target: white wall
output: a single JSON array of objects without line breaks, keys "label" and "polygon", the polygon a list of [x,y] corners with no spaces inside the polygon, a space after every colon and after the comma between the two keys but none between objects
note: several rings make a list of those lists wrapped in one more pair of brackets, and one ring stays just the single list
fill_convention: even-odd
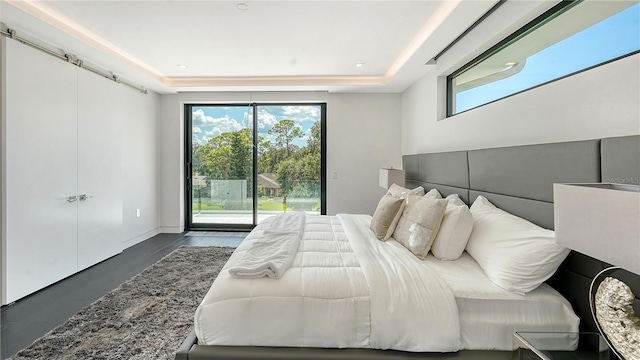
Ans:
[{"label": "white wall", "polygon": [[[334,214],[342,212],[361,213],[373,213],[380,197],[385,191],[378,187],[378,168],[385,166],[401,167],[400,148],[400,94],[335,94],[320,92],[265,92],[253,93],[231,92],[217,92],[215,93],[189,93],[173,95],[162,95],[160,105],[161,132],[160,139],[162,146],[161,151],[162,203],[161,218],[163,232],[181,232],[184,228],[184,198],[183,185],[184,127],[183,108],[185,103],[308,102],[327,102],[327,214]],[[333,179],[332,175],[335,170],[337,178]]]},{"label": "white wall", "polygon": [[[402,168],[400,148],[400,94],[330,94],[328,105],[327,124],[327,183],[327,214],[346,213],[363,213],[372,214],[385,190],[379,187],[379,168],[386,167]],[[332,171],[337,171],[338,179],[332,179]]]},{"label": "white wall", "polygon": [[[123,91],[127,91],[126,103],[121,106],[126,107],[127,116],[124,120],[123,149],[124,195],[123,204],[123,231],[126,248],[127,247],[156,235],[160,232],[160,210],[162,194],[160,190],[161,175],[160,170],[160,134],[158,109],[160,105],[160,96],[152,91],[145,95],[129,88],[123,87]],[[140,209],[140,218],[136,217],[136,209]]]},{"label": "white wall", "polygon": [[542,9],[533,2],[507,2],[495,13],[441,58],[433,69],[402,94],[402,154],[447,151],[578,140],[640,134],[640,55],[631,56],[454,116],[444,119],[444,77],[486,49],[501,37],[505,36],[517,26],[506,19],[519,19],[515,24],[524,24]]},{"label": "white wall", "polygon": [[[6,40],[0,40],[0,124],[2,123],[1,119],[4,119],[6,111],[4,106],[5,86],[6,68],[5,64]],[[6,264],[4,260],[4,254],[6,250],[6,244],[4,241],[0,241],[0,300],[5,298],[5,293],[6,293],[4,280],[6,271]],[[5,165],[0,165],[0,211],[2,211],[2,205],[5,201],[4,196],[6,192],[5,185],[5,173],[3,169]],[[5,231],[6,229],[4,225],[5,213],[0,213],[0,239],[5,238]],[[6,151],[5,146],[5,142],[0,143],[0,161],[4,164]],[[0,140],[5,138],[4,134],[5,130],[1,124],[0,127]]]}]

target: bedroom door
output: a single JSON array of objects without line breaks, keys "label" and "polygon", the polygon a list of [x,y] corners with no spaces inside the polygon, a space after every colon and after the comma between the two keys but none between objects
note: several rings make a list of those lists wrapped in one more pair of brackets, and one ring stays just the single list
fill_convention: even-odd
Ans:
[{"label": "bedroom door", "polygon": [[185,108],[185,209],[185,222],[187,230],[221,229],[226,230],[249,230],[265,218],[282,212],[295,210],[321,214],[325,214],[325,134],[326,104],[187,104]]}]

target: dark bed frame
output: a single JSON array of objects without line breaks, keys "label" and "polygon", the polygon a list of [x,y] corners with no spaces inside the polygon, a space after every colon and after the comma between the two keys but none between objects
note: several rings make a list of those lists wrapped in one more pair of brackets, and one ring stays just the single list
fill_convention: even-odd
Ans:
[{"label": "dark bed frame", "polygon": [[[498,207],[546,228],[553,229],[553,183],[587,183],[610,182],[637,184],[640,173],[640,135],[623,137],[463,151],[408,155],[403,155],[403,167],[406,172],[406,187],[423,186],[427,191],[435,187],[444,197],[455,192],[468,204],[472,204],[477,196],[483,195]],[[464,350],[454,353],[413,353],[386,350],[253,347],[211,346],[197,345],[197,340],[193,331],[177,351],[176,360],[232,359],[478,359],[511,359],[511,351],[478,351]],[[553,277],[547,282],[568,299],[581,320],[580,331],[595,332],[596,327],[591,317],[588,300],[589,286],[592,278],[609,264],[572,251]],[[634,309],[640,314],[640,276],[627,273],[625,279],[636,295]]]}]

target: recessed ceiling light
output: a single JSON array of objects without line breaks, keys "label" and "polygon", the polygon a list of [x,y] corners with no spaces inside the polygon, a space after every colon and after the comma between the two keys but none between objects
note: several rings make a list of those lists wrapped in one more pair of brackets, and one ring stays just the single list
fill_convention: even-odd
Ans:
[{"label": "recessed ceiling light", "polygon": [[355,67],[356,67],[360,68],[364,66],[366,64],[363,62],[357,62],[356,64],[355,62]]},{"label": "recessed ceiling light", "polygon": [[238,10],[243,11],[247,11],[249,7],[247,3],[244,3],[240,2],[242,3],[237,3],[237,5],[236,6]]},{"label": "recessed ceiling light", "polygon": [[517,64],[516,62],[508,62],[504,64],[507,66],[513,66]]},{"label": "recessed ceiling light", "polygon": [[177,64],[176,66],[182,69],[187,69],[188,67],[187,65],[181,64]]}]

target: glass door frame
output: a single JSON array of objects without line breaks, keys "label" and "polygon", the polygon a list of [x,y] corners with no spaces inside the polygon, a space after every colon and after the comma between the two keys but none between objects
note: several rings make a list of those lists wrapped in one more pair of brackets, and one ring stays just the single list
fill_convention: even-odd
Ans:
[{"label": "glass door frame", "polygon": [[[252,103],[184,103],[183,112],[185,128],[184,135],[184,157],[183,161],[184,171],[184,209],[185,231],[196,230],[235,231],[247,231],[252,229],[258,224],[258,176],[257,172],[258,166],[258,115],[256,110],[260,106],[319,106],[321,110],[321,154],[320,158],[321,166],[320,183],[321,187],[320,196],[320,215],[326,215],[326,167],[326,143],[326,111],[326,102],[306,102]],[[201,107],[211,106],[222,107],[227,106],[252,108],[252,133],[253,151],[252,158],[253,162],[252,175],[253,220],[252,224],[210,223],[193,223],[192,218],[193,211],[192,182],[192,107]]]}]

